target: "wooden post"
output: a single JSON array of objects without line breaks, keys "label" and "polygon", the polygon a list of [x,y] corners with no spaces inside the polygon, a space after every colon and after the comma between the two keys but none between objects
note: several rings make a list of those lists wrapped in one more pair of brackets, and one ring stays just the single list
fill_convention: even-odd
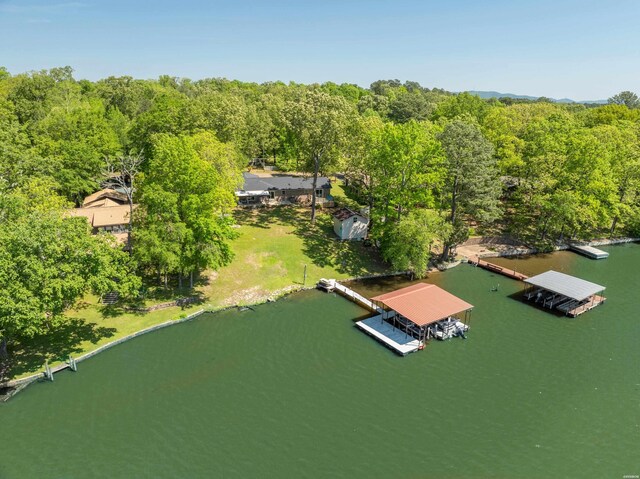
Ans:
[{"label": "wooden post", "polygon": [[303,284],[304,287],[306,284],[307,270],[307,266],[305,263],[304,267]]}]

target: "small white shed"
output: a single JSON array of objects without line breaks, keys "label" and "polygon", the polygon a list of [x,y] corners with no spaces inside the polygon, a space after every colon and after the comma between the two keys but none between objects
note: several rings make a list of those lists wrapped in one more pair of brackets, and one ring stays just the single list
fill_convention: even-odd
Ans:
[{"label": "small white shed", "polygon": [[367,235],[369,220],[366,216],[346,208],[342,208],[333,213],[334,225],[334,231],[341,240],[364,240]]}]

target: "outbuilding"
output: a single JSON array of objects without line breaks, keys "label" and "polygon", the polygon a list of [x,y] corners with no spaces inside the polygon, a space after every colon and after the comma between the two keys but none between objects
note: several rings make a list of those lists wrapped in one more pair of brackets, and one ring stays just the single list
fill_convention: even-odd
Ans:
[{"label": "outbuilding", "polygon": [[367,236],[369,220],[367,217],[348,208],[342,208],[333,213],[334,225],[334,230],[337,236],[342,240],[364,240]]}]

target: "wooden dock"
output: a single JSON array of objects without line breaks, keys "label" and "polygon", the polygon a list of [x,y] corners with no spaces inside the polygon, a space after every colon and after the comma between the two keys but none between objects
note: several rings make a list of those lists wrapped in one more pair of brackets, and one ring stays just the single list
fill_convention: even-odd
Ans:
[{"label": "wooden dock", "polygon": [[409,334],[393,326],[384,320],[382,313],[364,320],[356,322],[356,326],[361,330],[395,352],[403,356],[421,349],[423,343]]},{"label": "wooden dock", "polygon": [[571,244],[570,247],[571,250],[588,257],[592,259],[604,259],[608,257],[609,253],[594,247],[587,245]]},{"label": "wooden dock", "polygon": [[600,295],[594,295],[590,301],[571,310],[567,311],[566,315],[573,317],[577,317],[577,316],[586,312],[600,305],[605,302],[606,298]]},{"label": "wooden dock", "polygon": [[522,273],[506,268],[499,266],[484,260],[476,256],[468,258],[469,263],[482,268],[508,277],[517,280],[522,281],[528,278],[528,276]]}]

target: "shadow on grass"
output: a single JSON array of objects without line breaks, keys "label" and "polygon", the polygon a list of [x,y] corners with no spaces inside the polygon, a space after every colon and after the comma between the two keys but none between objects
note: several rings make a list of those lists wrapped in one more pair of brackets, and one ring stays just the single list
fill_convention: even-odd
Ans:
[{"label": "shadow on grass", "polygon": [[350,276],[359,276],[388,270],[388,266],[382,261],[374,247],[363,247],[362,242],[352,241],[340,241],[333,231],[333,224],[332,209],[317,209],[316,222],[313,226],[310,221],[310,209],[291,205],[267,208],[259,208],[251,210],[240,210],[235,213],[237,224],[267,229],[276,224],[288,226],[293,228],[293,234],[301,238],[303,242],[303,252],[312,262],[316,266],[324,268],[332,268],[340,273]]},{"label": "shadow on grass", "polygon": [[81,344],[88,341],[94,344],[105,338],[113,337],[117,329],[98,326],[94,323],[90,323],[78,318],[71,318],[47,334],[31,338],[20,339],[10,343],[8,349],[9,356],[8,361],[8,366],[5,372],[7,378],[15,377],[26,373],[42,371],[45,360],[54,361],[59,361],[67,359],[69,355],[77,354],[83,351]]}]

